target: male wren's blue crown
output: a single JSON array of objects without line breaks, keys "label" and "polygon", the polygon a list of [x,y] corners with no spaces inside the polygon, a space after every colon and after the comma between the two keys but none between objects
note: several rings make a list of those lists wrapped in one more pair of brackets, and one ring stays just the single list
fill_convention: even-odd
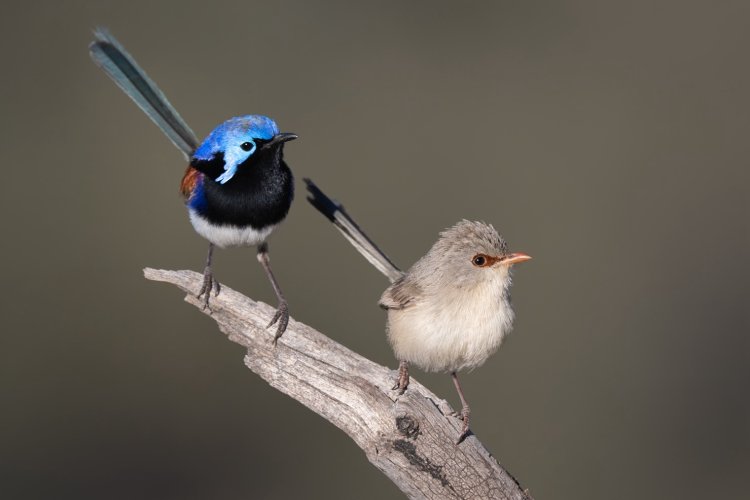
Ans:
[{"label": "male wren's blue crown", "polygon": [[220,293],[220,286],[213,276],[211,264],[214,247],[247,246],[258,245],[257,256],[269,279],[279,302],[277,310],[268,327],[278,323],[274,339],[274,344],[287,328],[289,316],[287,303],[271,269],[266,240],[271,233],[285,218],[291,205],[294,193],[292,173],[283,158],[284,143],[298,137],[291,133],[281,133],[273,120],[263,115],[249,115],[232,118],[219,125],[199,144],[195,135],[158,88],[112,35],[102,29],[97,29],[90,50],[92,58],[115,82],[157,125],[190,161],[181,183],[181,192],[185,198],[190,220],[196,232],[210,241],[203,282],[197,297],[204,296],[204,308],[208,308],[211,292]]}]

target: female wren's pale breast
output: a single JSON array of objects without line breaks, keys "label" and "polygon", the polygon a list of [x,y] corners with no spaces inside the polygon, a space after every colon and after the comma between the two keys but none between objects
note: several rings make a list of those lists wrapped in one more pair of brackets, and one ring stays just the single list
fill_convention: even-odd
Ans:
[{"label": "female wren's pale breast", "polygon": [[440,372],[452,372],[476,368],[482,364],[497,350],[505,336],[511,331],[514,315],[507,292],[507,274],[488,270],[493,276],[472,286],[444,290],[415,300],[413,306],[400,309],[389,309],[387,330],[389,340],[398,359],[408,361],[427,371]]}]

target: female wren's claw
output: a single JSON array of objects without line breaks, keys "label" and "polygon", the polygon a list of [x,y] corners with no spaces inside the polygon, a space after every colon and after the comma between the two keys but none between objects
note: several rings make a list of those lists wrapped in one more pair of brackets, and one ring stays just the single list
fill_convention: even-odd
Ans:
[{"label": "female wren's claw", "polygon": [[459,416],[463,423],[461,432],[456,442],[457,445],[461,443],[471,432],[469,428],[470,416],[470,410],[468,406],[464,406],[461,411]]},{"label": "female wren's claw", "polygon": [[400,361],[399,366],[399,372],[395,384],[392,388],[392,390],[398,390],[398,395],[403,395],[409,385],[410,379],[408,368],[408,361]]}]

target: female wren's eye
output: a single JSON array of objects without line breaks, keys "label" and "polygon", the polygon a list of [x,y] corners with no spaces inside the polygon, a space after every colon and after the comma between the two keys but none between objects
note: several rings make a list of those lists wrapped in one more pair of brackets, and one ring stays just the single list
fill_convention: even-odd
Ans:
[{"label": "female wren's eye", "polygon": [[472,260],[472,264],[478,267],[482,267],[486,265],[488,261],[487,257],[481,254],[479,254],[474,256]]},{"label": "female wren's eye", "polygon": [[253,144],[250,142],[245,142],[240,145],[240,147],[245,151],[250,151],[252,148],[253,150]]}]

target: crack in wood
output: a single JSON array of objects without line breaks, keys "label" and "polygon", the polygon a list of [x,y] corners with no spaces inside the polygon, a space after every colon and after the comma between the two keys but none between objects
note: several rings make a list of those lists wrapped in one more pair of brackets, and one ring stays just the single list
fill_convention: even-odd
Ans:
[{"label": "crack in wood", "polygon": [[419,470],[428,474],[432,477],[440,482],[442,486],[450,489],[455,492],[455,490],[450,483],[443,470],[444,466],[433,463],[429,458],[420,456],[417,452],[417,448],[414,443],[402,439],[394,440],[393,446],[395,450],[403,454],[407,460]]}]

